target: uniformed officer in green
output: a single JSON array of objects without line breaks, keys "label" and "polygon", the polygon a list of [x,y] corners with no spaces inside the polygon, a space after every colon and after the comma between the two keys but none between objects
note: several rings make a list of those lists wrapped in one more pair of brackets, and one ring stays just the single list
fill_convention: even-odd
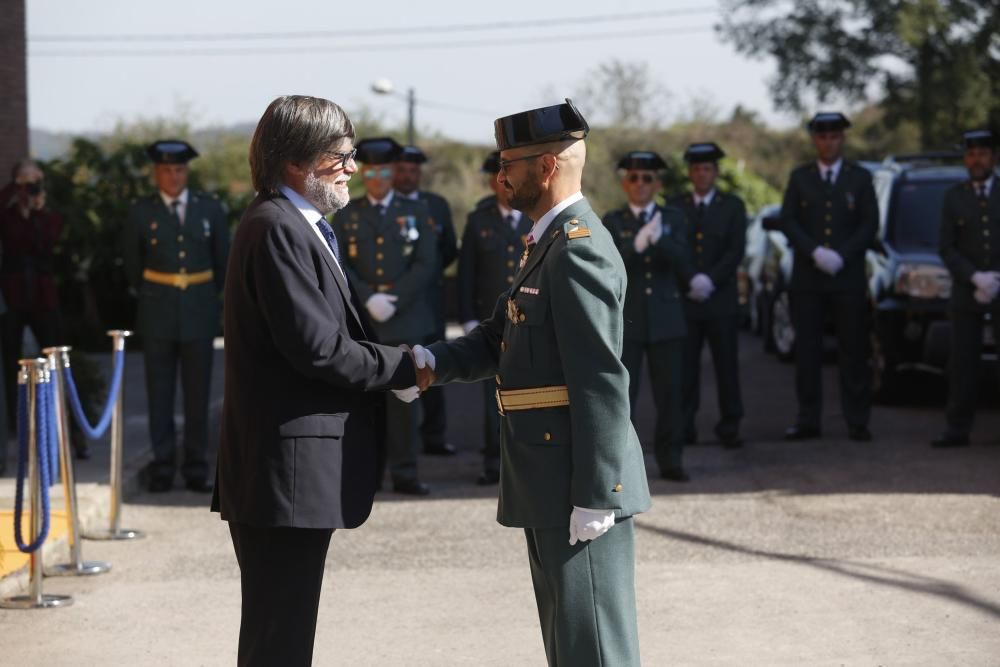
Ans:
[{"label": "uniformed officer in green", "polygon": [[[488,177],[494,196],[483,199],[468,216],[460,251],[458,275],[459,313],[465,333],[469,333],[491,314],[499,296],[510,288],[518,269],[518,263],[533,223],[518,210],[511,208],[506,189],[496,180],[500,169],[498,152],[493,152],[484,161],[482,170]],[[495,399],[495,381],[491,378],[482,383],[484,399],[484,451],[483,470],[476,482],[480,485],[498,484],[500,472],[500,420]]]},{"label": "uniformed officer in green", "polygon": [[953,279],[949,311],[952,341],[949,363],[949,395],[946,413],[946,431],[931,444],[936,447],[955,447],[968,446],[977,401],[984,325],[992,324],[995,340],[1000,341],[1000,256],[1000,189],[996,172],[998,142],[990,130],[971,130],[963,135],[964,163],[969,175],[968,180],[951,188],[945,195],[942,208],[939,242],[940,254]]},{"label": "uniformed officer in green", "polygon": [[739,374],[738,335],[740,317],[736,273],[745,253],[747,217],[744,203],[737,195],[719,192],[716,186],[719,170],[718,161],[726,155],[714,142],[689,144],[684,154],[693,191],[673,198],[670,203],[684,211],[688,224],[687,235],[693,266],[683,283],[686,287],[685,313],[688,330],[684,355],[685,363],[684,400],[686,442],[697,442],[695,419],[699,406],[702,346],[707,342],[713,360],[720,418],[714,430],[725,448],[740,448],[739,426],[743,413]]},{"label": "uniformed officer in green", "polygon": [[[387,345],[412,345],[426,341],[436,329],[430,293],[437,265],[436,236],[431,228],[426,204],[397,196],[393,189],[394,163],[402,146],[390,138],[371,138],[357,142],[357,160],[365,165],[361,172],[367,194],[353,200],[335,215],[332,225],[339,243],[345,271],[351,284],[373,323],[374,330],[380,342]],[[427,495],[431,489],[418,479],[418,409],[393,395],[387,397],[386,413],[385,452],[379,455],[379,480],[387,462],[395,491],[412,495]]]},{"label": "uniformed officer in green", "polygon": [[826,320],[833,320],[837,332],[841,407],[851,440],[870,441],[869,421],[871,404],[871,390],[869,302],[865,266],[865,252],[873,244],[878,228],[878,210],[870,172],[862,166],[843,158],[844,130],[851,126],[849,120],[840,112],[823,112],[815,115],[808,125],[818,160],[797,167],[791,172],[784,196],[781,214],[782,228],[794,250],[793,268],[789,291],[792,320],[796,335],[795,346],[796,386],[799,408],[796,423],[785,431],[785,440],[799,440],[819,437],[821,433],[823,337]]},{"label": "uniformed officer in green", "polygon": [[659,206],[653,198],[662,188],[660,173],[667,166],[659,155],[651,151],[634,151],[625,155],[617,165],[628,204],[607,213],[603,220],[622,256],[628,275],[628,288],[624,311],[625,326],[622,359],[629,372],[629,388],[633,418],[638,398],[643,357],[647,359],[656,411],[654,449],[661,477],[670,481],[687,482],[689,477],[683,466],[684,429],[683,358],[686,328],[683,305],[685,277],[691,273],[684,215],[676,206]]},{"label": "uniformed officer in green", "polygon": [[[535,220],[521,267],[508,291],[498,300],[491,316],[463,339],[432,344],[427,360],[441,382],[475,382],[496,375],[498,406],[503,415],[498,521],[503,525],[524,528],[542,633],[549,665],[558,667],[635,666],[640,664],[634,586],[634,532],[632,516],[648,509],[650,503],[641,447],[629,418],[628,377],[621,358],[626,281],[625,269],[611,237],[580,191],[588,125],[571,101],[498,119],[494,126],[502,160],[499,178],[513,207]],[[415,346],[415,358],[428,352]]]},{"label": "uniformed officer in green", "polygon": [[168,492],[172,487],[176,465],[176,439],[174,417],[175,391],[179,368],[184,408],[184,459],[181,468],[187,489],[206,493],[211,490],[206,459],[209,422],[208,413],[214,337],[220,329],[220,302],[230,241],[223,205],[213,196],[187,189],[188,162],[199,155],[186,141],[168,140],[153,142],[146,150],[154,165],[153,173],[158,193],[135,200],[130,209],[124,233],[124,260],[127,276],[138,297],[136,331],[142,338],[153,460],[142,473],[149,492]]},{"label": "uniformed officer in green", "polygon": [[[429,213],[429,223],[436,237],[438,262],[435,269],[430,297],[435,319],[435,330],[428,340],[439,340],[445,337],[447,311],[444,273],[458,257],[457,240],[449,204],[441,195],[420,188],[422,165],[427,162],[427,157],[421,149],[415,146],[403,146],[395,161],[393,186],[397,195],[403,198],[426,203]],[[443,389],[433,386],[421,394],[421,404],[423,415],[420,429],[424,454],[450,456],[457,454],[455,447],[446,441],[446,405]]]}]

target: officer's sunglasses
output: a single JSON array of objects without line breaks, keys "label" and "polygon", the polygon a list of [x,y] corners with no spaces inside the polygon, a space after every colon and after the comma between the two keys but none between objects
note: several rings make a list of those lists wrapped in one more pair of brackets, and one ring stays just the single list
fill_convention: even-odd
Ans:
[{"label": "officer's sunglasses", "polygon": [[[346,168],[348,162],[355,159],[357,154],[357,148],[347,152],[342,152],[328,151],[326,155],[333,158],[337,161],[339,161],[339,167]],[[334,166],[338,166],[336,161]]]},{"label": "officer's sunglasses", "polygon": [[534,159],[542,156],[547,153],[540,153],[538,154],[533,154],[511,159],[504,160],[504,159],[499,160],[499,170],[504,171],[512,164],[521,161],[530,159]]},{"label": "officer's sunglasses", "polygon": [[627,180],[631,183],[636,183],[641,180],[644,184],[649,184],[653,183],[654,179],[653,175],[647,173],[641,174],[632,173],[627,176]]},{"label": "officer's sunglasses", "polygon": [[384,178],[389,178],[392,176],[393,172],[391,168],[383,168],[379,169],[368,169],[363,172],[363,176],[365,179]]}]

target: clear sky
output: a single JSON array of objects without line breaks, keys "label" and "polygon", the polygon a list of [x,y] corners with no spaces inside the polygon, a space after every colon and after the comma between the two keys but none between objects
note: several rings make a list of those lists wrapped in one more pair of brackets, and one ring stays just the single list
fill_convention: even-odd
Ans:
[{"label": "clear sky", "polygon": [[661,114],[668,123],[689,107],[691,99],[708,100],[726,115],[737,103],[754,110],[773,125],[789,125],[795,120],[772,109],[765,84],[774,69],[770,62],[751,61],[720,41],[710,28],[720,20],[714,3],[691,0],[627,0],[622,2],[511,0],[505,2],[370,0],[347,2],[332,0],[204,0],[67,2],[63,0],[27,0],[29,115],[30,127],[58,131],[104,131],[120,121],[171,116],[181,110],[195,127],[256,121],[273,96],[296,93],[328,97],[351,111],[365,108],[389,124],[402,125],[407,107],[402,99],[371,93],[372,81],[387,78],[401,91],[411,86],[417,91],[417,127],[467,141],[491,142],[493,118],[527,108],[558,102],[582,85],[586,72],[611,59],[648,63],[656,81],[673,95]]}]

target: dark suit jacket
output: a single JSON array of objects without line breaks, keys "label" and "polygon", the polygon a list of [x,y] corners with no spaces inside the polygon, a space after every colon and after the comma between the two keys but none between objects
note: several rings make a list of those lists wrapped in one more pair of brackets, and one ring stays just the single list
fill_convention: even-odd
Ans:
[{"label": "dark suit jacket", "polygon": [[[792,170],[785,193],[781,212],[782,228],[794,249],[794,261],[790,289],[815,291],[866,290],[865,251],[873,244],[878,230],[878,209],[870,172],[858,164],[844,160],[836,181],[831,187],[823,181],[815,161]],[[817,268],[811,254],[820,245],[836,251],[843,258],[844,266],[836,275],[830,276]]]},{"label": "dark suit jacket", "polygon": [[987,201],[980,201],[970,180],[956,185],[947,191],[943,200],[939,241],[939,252],[952,276],[951,306],[956,309],[976,312],[997,311],[1000,307],[1000,299],[986,305],[978,303],[974,298],[975,289],[971,281],[972,275],[979,271],[1000,271],[1000,192],[1000,178],[995,177]]},{"label": "dark suit jacket", "polygon": [[229,261],[225,293],[226,368],[224,400],[214,510],[221,511],[223,519],[255,525],[312,528],[351,528],[362,524],[370,513],[376,482],[376,414],[382,395],[363,393],[370,390],[411,387],[415,382],[415,370],[405,351],[372,343],[346,280],[322,241],[288,199],[280,195],[255,198],[236,229]]}]

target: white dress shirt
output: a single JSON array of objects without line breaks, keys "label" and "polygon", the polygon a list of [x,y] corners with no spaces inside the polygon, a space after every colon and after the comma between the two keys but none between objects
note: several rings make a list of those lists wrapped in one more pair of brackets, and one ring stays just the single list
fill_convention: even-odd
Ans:
[{"label": "white dress shirt", "polygon": [[172,210],[172,204],[175,200],[179,202],[177,209],[177,214],[182,224],[185,222],[186,212],[189,196],[188,189],[186,188],[175,198],[170,197],[161,190],[160,195],[168,210]]},{"label": "white dress shirt", "polygon": [[832,182],[836,182],[843,163],[843,158],[838,158],[836,162],[831,165],[827,165],[818,160],[817,163],[820,173],[821,180],[825,182],[827,181],[827,172],[832,172]]},{"label": "white dress shirt", "polygon": [[553,220],[564,210],[573,204],[583,199],[582,192],[578,191],[559,202],[540,218],[534,225],[529,235],[529,243],[537,243],[542,237]]},{"label": "white dress shirt", "polygon": [[642,207],[629,203],[629,207],[634,216],[638,219],[643,211],[646,213],[646,222],[650,221],[655,210],[656,205],[655,200],[650,202],[644,207]]},{"label": "white dress shirt", "polygon": [[343,275],[343,270],[336,258],[336,256],[324,237],[317,224],[324,216],[311,202],[295,191],[284,184],[279,187],[280,192],[294,205],[312,230],[322,242],[323,247],[327,249],[335,264]]},{"label": "white dress shirt", "polygon": [[367,198],[370,204],[375,207],[379,206],[383,206],[383,212],[387,211],[394,197],[395,191],[391,189],[388,194],[382,199],[378,200],[367,194]]},{"label": "white dress shirt", "polygon": [[503,220],[506,220],[510,215],[511,219],[510,224],[515,231],[519,224],[522,215],[521,211],[508,208],[498,203],[497,206]]},{"label": "white dress shirt", "polygon": [[696,193],[692,193],[693,200],[696,207],[700,204],[704,203],[706,207],[710,205],[716,193],[716,189],[713,187],[710,191],[703,196],[704,197],[700,196]]}]

